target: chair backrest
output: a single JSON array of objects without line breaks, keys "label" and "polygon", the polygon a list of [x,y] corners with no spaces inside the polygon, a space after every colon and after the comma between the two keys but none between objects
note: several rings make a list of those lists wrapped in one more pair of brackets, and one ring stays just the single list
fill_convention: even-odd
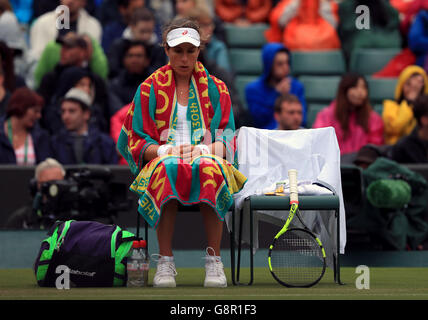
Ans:
[{"label": "chair backrest", "polygon": [[264,34],[265,30],[269,28],[268,24],[260,23],[244,27],[238,26],[234,24],[226,23],[224,27],[226,35],[226,42],[229,48],[256,48],[260,49],[266,42]]},{"label": "chair backrest", "polygon": [[245,48],[233,48],[229,50],[229,55],[232,67],[237,75],[261,75],[263,70],[261,51],[261,49]]},{"label": "chair backrest", "polygon": [[318,104],[329,103],[334,99],[335,99],[337,90],[341,77],[339,76],[302,76],[298,79],[303,83],[305,90],[305,96],[306,100],[309,104],[314,103]]},{"label": "chair backrest", "polygon": [[292,51],[291,56],[291,71],[294,76],[307,75],[341,75],[346,72],[345,59],[342,50],[329,50],[325,51]]},{"label": "chair backrest", "polygon": [[386,99],[394,99],[394,94],[398,79],[396,78],[376,78],[369,77],[367,80],[369,88],[369,94],[372,105],[381,104]]},{"label": "chair backrest", "polygon": [[374,111],[380,115],[382,115],[383,109],[383,104],[377,103],[379,104],[375,104],[373,105],[372,103],[373,109]]},{"label": "chair backrest", "polygon": [[327,104],[319,104],[313,103],[309,105],[309,108],[307,114],[307,128],[311,128],[315,120],[318,113],[323,109],[327,107]]},{"label": "chair backrest", "polygon": [[383,49],[360,48],[355,50],[351,53],[350,62],[350,71],[357,72],[363,75],[371,75],[379,71],[394,57],[399,53],[401,49],[397,48]]},{"label": "chair backrest", "polygon": [[249,75],[237,75],[235,79],[235,85],[242,103],[245,108],[247,109],[247,104],[245,92],[245,89],[248,84],[249,83],[256,80],[258,78],[257,76]]}]

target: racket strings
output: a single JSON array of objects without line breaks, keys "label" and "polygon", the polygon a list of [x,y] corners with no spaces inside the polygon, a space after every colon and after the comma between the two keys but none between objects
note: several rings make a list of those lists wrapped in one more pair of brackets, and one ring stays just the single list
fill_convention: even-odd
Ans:
[{"label": "racket strings", "polygon": [[272,271],[279,280],[290,286],[306,286],[318,281],[323,274],[324,270],[324,260],[321,248],[315,239],[308,233],[302,230],[289,230],[279,237],[276,241],[271,253],[271,257]]}]

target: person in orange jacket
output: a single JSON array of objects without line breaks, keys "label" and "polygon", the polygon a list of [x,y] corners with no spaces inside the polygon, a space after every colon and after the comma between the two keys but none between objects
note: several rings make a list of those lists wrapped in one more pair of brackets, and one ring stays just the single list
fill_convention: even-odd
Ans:
[{"label": "person in orange jacket", "polygon": [[245,5],[244,1],[238,0],[217,0],[215,7],[216,13],[224,22],[241,24],[262,23],[267,21],[269,13],[272,8],[272,0],[247,0]]},{"label": "person in orange jacket", "polygon": [[292,0],[281,0],[271,12],[269,18],[270,24],[270,28],[265,32],[265,36],[268,42],[283,42],[285,46],[292,50],[328,50],[339,49],[341,45],[336,29],[338,22],[338,5],[334,1],[324,0],[302,0],[298,1]]}]

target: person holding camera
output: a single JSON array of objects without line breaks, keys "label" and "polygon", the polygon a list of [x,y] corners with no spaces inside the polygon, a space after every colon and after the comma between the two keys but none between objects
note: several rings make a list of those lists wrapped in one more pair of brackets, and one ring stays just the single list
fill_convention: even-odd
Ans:
[{"label": "person holding camera", "polygon": [[44,228],[43,224],[38,224],[38,217],[42,213],[38,212],[41,200],[39,195],[43,184],[48,182],[64,180],[66,175],[66,172],[63,166],[56,160],[51,158],[48,158],[36,165],[34,177],[30,183],[30,187],[33,199],[31,204],[22,207],[13,212],[10,216],[5,225],[6,228],[17,229],[25,228],[23,229],[34,228],[37,224],[39,228]]},{"label": "person holding camera", "polygon": [[96,128],[89,127],[89,121],[91,114],[91,109],[92,101],[89,95],[84,91],[78,88],[72,88],[66,94],[61,103],[61,117],[65,128],[51,138],[53,153],[53,157],[64,165],[85,164],[118,164],[118,159],[115,144],[109,135],[101,132]]}]

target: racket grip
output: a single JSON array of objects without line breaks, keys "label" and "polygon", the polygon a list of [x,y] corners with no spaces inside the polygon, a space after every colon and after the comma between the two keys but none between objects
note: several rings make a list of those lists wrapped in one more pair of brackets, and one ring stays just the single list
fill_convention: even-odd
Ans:
[{"label": "racket grip", "polygon": [[288,170],[289,181],[290,193],[290,203],[297,202],[298,202],[298,197],[297,170],[295,169],[292,169]]}]

